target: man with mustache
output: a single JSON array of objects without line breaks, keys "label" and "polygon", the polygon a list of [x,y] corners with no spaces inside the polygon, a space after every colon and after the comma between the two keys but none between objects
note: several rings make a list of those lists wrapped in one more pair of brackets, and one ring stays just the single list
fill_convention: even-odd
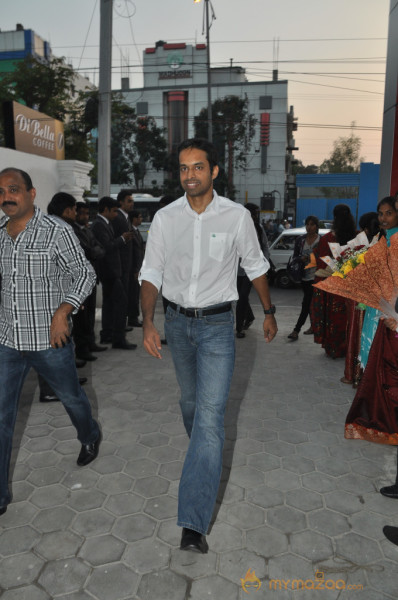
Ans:
[{"label": "man with mustache", "polygon": [[12,441],[20,395],[25,378],[31,367],[44,377],[64,405],[76,430],[82,448],[76,463],[80,466],[87,465],[97,457],[101,436],[98,425],[92,416],[91,409],[87,396],[79,384],[75,363],[73,344],[70,337],[70,314],[77,312],[95,285],[95,272],[86,259],[77,239],[69,227],[58,220],[42,213],[40,209],[34,206],[36,191],[28,174],[16,168],[5,168],[0,173],[0,207],[6,215],[0,221],[0,274],[2,281],[0,312],[0,514],[4,514],[11,499],[8,483]]},{"label": "man with mustache", "polygon": [[165,334],[172,356],[181,393],[180,405],[185,428],[190,439],[179,487],[178,516],[177,524],[183,528],[180,549],[204,553],[209,550],[205,538],[215,505],[221,473],[224,436],[224,414],[234,367],[234,322],[232,305],[238,298],[236,287],[238,260],[255,287],[266,314],[263,325],[264,337],[268,343],[276,336],[277,328],[265,273],[270,266],[261,251],[253,221],[249,212],[242,205],[221,197],[213,190],[213,181],[219,173],[217,154],[214,146],[206,140],[195,138],[184,141],[178,148],[181,185],[186,192],[184,196],[156,213],[149,232],[144,263],[140,273],[143,322],[144,346],[150,355],[161,359],[161,341],[153,322],[159,287],[168,303],[165,319]]}]

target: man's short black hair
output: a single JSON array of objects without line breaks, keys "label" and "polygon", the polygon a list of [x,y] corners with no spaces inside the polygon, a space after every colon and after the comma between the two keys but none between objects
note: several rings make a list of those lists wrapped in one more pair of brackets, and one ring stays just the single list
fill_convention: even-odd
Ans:
[{"label": "man's short black hair", "polygon": [[48,215],[54,215],[60,217],[62,217],[63,212],[68,208],[73,208],[76,204],[76,199],[72,195],[65,192],[57,192],[52,198],[47,208]]},{"label": "man's short black hair", "polygon": [[90,210],[89,209],[89,204],[83,201],[80,201],[76,203],[76,210],[78,211],[84,209]]},{"label": "man's short black hair", "polygon": [[215,147],[212,143],[207,140],[203,138],[191,138],[182,142],[178,147],[177,151],[178,157],[183,150],[195,148],[204,151],[210,166],[211,174],[213,171],[214,167],[218,165],[218,155],[217,151]]},{"label": "man's short black hair", "polygon": [[132,219],[136,219],[143,215],[142,214],[139,210],[131,210],[133,211],[129,211],[128,216],[131,222],[132,221],[134,220]]},{"label": "man's short black hair", "polygon": [[118,202],[112,198],[110,197],[104,196],[99,200],[98,207],[98,211],[101,215],[106,209],[118,208]]},{"label": "man's short black hair", "polygon": [[121,189],[117,196],[117,200],[118,206],[121,206],[122,203],[125,198],[133,195],[133,190],[129,189]]},{"label": "man's short black hair", "polygon": [[7,167],[9,168],[5,168],[0,171],[0,176],[6,173],[10,172],[14,172],[19,173],[24,181],[27,192],[33,189],[33,184],[30,175],[24,171],[20,169],[12,167]]}]

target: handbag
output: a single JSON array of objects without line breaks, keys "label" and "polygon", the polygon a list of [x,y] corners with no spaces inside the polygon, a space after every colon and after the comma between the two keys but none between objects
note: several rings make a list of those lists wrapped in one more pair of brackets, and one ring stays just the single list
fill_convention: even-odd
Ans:
[{"label": "handbag", "polygon": [[300,257],[296,257],[290,256],[286,269],[289,277],[293,283],[300,283],[302,279],[304,270],[304,264]]}]

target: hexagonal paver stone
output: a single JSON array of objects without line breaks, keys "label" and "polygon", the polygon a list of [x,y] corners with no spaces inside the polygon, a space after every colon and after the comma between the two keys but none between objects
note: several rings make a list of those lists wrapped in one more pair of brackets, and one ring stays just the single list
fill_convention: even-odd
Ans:
[{"label": "hexagonal paver stone", "polygon": [[175,460],[160,465],[159,475],[167,479],[172,481],[179,480],[181,476],[183,465],[182,461]]},{"label": "hexagonal paver stone", "polygon": [[293,533],[290,539],[292,551],[298,555],[313,561],[325,560],[333,556],[333,549],[331,541],[329,538],[321,534],[315,532],[306,530],[298,533]]},{"label": "hexagonal paver stone", "polygon": [[341,489],[354,494],[363,494],[374,491],[374,483],[372,477],[363,476],[352,472],[352,473],[343,476],[338,478],[337,482],[337,486]]},{"label": "hexagonal paver stone", "polygon": [[278,439],[278,434],[275,430],[263,428],[259,429],[256,429],[252,431],[249,432],[250,439],[251,438],[257,440],[257,441],[266,442],[272,441]]},{"label": "hexagonal paver stone", "polygon": [[140,513],[119,518],[114,525],[113,532],[116,536],[127,542],[132,542],[151,537],[153,535],[156,525],[155,521],[147,516]]},{"label": "hexagonal paver stone", "polygon": [[247,497],[248,501],[261,507],[266,508],[279,505],[284,503],[284,494],[280,491],[269,487],[265,485],[263,485],[256,488],[247,491]]},{"label": "hexagonal paver stone", "polygon": [[79,559],[75,558],[71,558],[54,561],[51,561],[46,564],[38,580],[45,590],[53,597],[57,595],[69,593],[77,591],[83,588],[85,582],[90,572],[90,568]]},{"label": "hexagonal paver stone", "polygon": [[295,444],[303,443],[308,441],[308,434],[304,432],[294,429],[292,430],[280,431],[278,435],[279,440]]},{"label": "hexagonal paver stone", "polygon": [[158,476],[149,477],[140,479],[135,483],[134,490],[137,493],[147,498],[158,496],[162,494],[166,494],[169,486],[169,482],[165,479]]},{"label": "hexagonal paver stone", "polygon": [[150,573],[143,575],[139,585],[137,594],[140,600],[153,600],[157,598],[164,600],[186,600],[187,581],[182,577],[169,570],[162,570],[154,574]]},{"label": "hexagonal paver stone", "polygon": [[170,548],[160,540],[146,539],[129,544],[124,555],[123,560],[126,564],[132,567],[135,572],[142,573],[156,572],[168,566],[170,557]]},{"label": "hexagonal paver stone", "polygon": [[73,490],[70,494],[68,501],[68,505],[72,507],[76,511],[80,512],[96,508],[98,508],[103,505],[103,504],[106,499],[106,495],[94,488],[89,490],[83,489]]},{"label": "hexagonal paver stone", "polygon": [[31,472],[27,479],[29,482],[38,487],[45,486],[60,482],[65,475],[64,471],[54,467],[44,467],[46,468],[37,469]]},{"label": "hexagonal paver stone", "polygon": [[282,491],[286,491],[300,487],[300,480],[298,475],[289,471],[282,469],[277,469],[266,474],[266,481],[267,485]]},{"label": "hexagonal paver stone", "polygon": [[2,588],[11,588],[32,583],[38,575],[44,563],[41,559],[31,552],[7,557],[2,560],[0,564],[0,580]]},{"label": "hexagonal paver stone", "polygon": [[278,457],[268,453],[253,454],[247,457],[247,464],[259,470],[264,472],[273,470],[278,469],[281,465],[281,459]]},{"label": "hexagonal paver stone", "polygon": [[[270,596],[271,598],[273,594],[276,598],[283,598],[279,582],[282,582],[282,590],[284,585],[282,581],[287,581],[291,582],[295,580],[314,580],[314,571],[311,562],[293,554],[288,552],[276,557],[271,557],[268,564],[268,574],[269,580],[266,587],[273,593]],[[311,598],[322,598],[319,593],[314,596],[308,596]],[[304,592],[300,589],[299,598]],[[286,599],[291,597],[289,594]],[[286,589],[293,589],[291,587]]]},{"label": "hexagonal paver stone", "polygon": [[22,501],[27,500],[35,489],[35,487],[29,483],[25,481],[18,482],[13,482],[13,503]]},{"label": "hexagonal paver stone", "polygon": [[93,566],[99,566],[114,562],[118,562],[123,554],[126,544],[112,535],[104,535],[102,536],[96,536],[86,540],[80,550],[79,555],[80,557]]},{"label": "hexagonal paver stone", "polygon": [[181,455],[181,451],[171,446],[159,446],[151,449],[148,454],[149,458],[159,463],[164,464],[180,459]]},{"label": "hexagonal paver stone", "polygon": [[260,508],[241,501],[241,503],[229,507],[226,512],[226,519],[230,524],[242,529],[250,529],[264,524],[265,518],[265,512]]},{"label": "hexagonal paver stone", "polygon": [[187,578],[195,579],[216,573],[217,557],[217,553],[210,551],[204,555],[195,554],[192,552],[187,552],[181,551],[179,548],[172,550],[170,566],[171,570],[180,574]]},{"label": "hexagonal paver stone", "polygon": [[267,523],[271,526],[285,533],[289,533],[302,530],[306,528],[306,519],[304,514],[296,509],[284,506],[269,509],[267,512]]},{"label": "hexagonal paver stone", "polygon": [[329,536],[333,537],[350,531],[350,526],[346,517],[341,514],[326,509],[322,509],[311,513],[308,517],[310,526],[317,531],[324,533]]},{"label": "hexagonal paver stone", "polygon": [[321,508],[323,505],[322,496],[318,493],[300,488],[302,489],[291,490],[286,493],[286,504],[294,507],[306,512]]},{"label": "hexagonal paver stone", "polygon": [[40,589],[33,585],[29,585],[16,589],[3,592],[2,597],[1,595],[2,600],[51,600],[50,597],[44,590]]},{"label": "hexagonal paver stone", "polygon": [[89,489],[93,488],[99,479],[99,474],[95,473],[90,469],[75,469],[77,470],[67,473],[62,482],[65,486],[72,490],[85,489]]},{"label": "hexagonal paver stone", "polygon": [[64,559],[70,557],[75,556],[80,547],[83,543],[84,539],[78,535],[70,531],[55,531],[57,532],[52,532],[42,535],[40,542],[35,546],[35,551],[48,560]]},{"label": "hexagonal paver stone", "polygon": [[94,535],[98,535],[102,533],[106,533],[110,531],[115,521],[115,517],[102,508],[92,510],[83,512],[78,515],[74,521],[72,526],[75,531],[82,534],[86,537]]},{"label": "hexagonal paver stone", "polygon": [[35,528],[42,532],[48,532],[67,529],[75,516],[75,512],[67,506],[59,506],[54,508],[42,509],[35,518],[32,523]]},{"label": "hexagonal paver stone", "polygon": [[325,502],[327,507],[339,512],[344,515],[349,515],[359,511],[363,509],[363,505],[360,500],[358,496],[340,490],[332,492],[325,494]]},{"label": "hexagonal paver stone", "polygon": [[116,456],[102,456],[98,458],[94,463],[93,461],[91,468],[97,472],[101,474],[105,474],[118,472],[122,470],[125,465],[125,460]]},{"label": "hexagonal paver stone", "polygon": [[369,538],[353,533],[349,533],[344,536],[336,540],[336,553],[345,558],[352,560],[354,556],[356,564],[364,564],[380,560],[382,556],[377,542]]},{"label": "hexagonal paver stone", "polygon": [[265,452],[277,456],[281,457],[290,455],[295,454],[295,445],[287,442],[281,441],[273,441],[264,444],[264,448]]},{"label": "hexagonal paver stone", "polygon": [[42,452],[53,449],[57,444],[56,440],[49,437],[45,437],[43,438],[37,438],[28,440],[24,446],[24,448],[30,452]]},{"label": "hexagonal paver stone", "polygon": [[[376,540],[386,540],[386,539],[383,533],[383,527],[386,525],[396,525],[395,515],[391,521],[384,515],[380,515],[373,512],[371,518],[369,518],[369,510],[364,510],[348,517],[348,521],[353,531],[354,531],[360,535],[366,534],[366,536]],[[397,546],[390,544],[391,549],[394,549],[394,559],[398,559]]]},{"label": "hexagonal paver stone", "polygon": [[348,462],[339,458],[331,457],[327,457],[316,461],[316,469],[321,472],[325,473],[333,477],[338,477],[346,474],[351,472],[350,466]]},{"label": "hexagonal paver stone", "polygon": [[144,512],[150,515],[156,519],[161,520],[169,518],[177,515],[177,503],[175,499],[165,495],[158,497],[149,499],[145,505]]},{"label": "hexagonal paver stone", "polygon": [[46,451],[46,452],[34,453],[28,458],[26,462],[31,469],[37,469],[41,468],[54,466],[58,462],[60,457],[55,453]]},{"label": "hexagonal paver stone", "polygon": [[239,579],[244,579],[248,569],[250,569],[255,572],[257,578],[262,579],[266,576],[267,572],[266,562],[263,558],[252,552],[250,552],[245,549],[241,549],[222,554],[220,558],[219,570],[220,574],[235,583],[239,583]]},{"label": "hexagonal paver stone", "polygon": [[254,551],[259,555],[265,558],[269,558],[278,554],[286,551],[288,547],[288,541],[286,535],[268,526],[264,526],[251,530],[246,533],[247,546],[248,550]]},{"label": "hexagonal paver stone", "polygon": [[126,515],[133,514],[141,511],[145,503],[145,499],[132,492],[127,492],[112,496],[107,500],[106,504],[106,508],[112,513],[117,516],[121,516]]},{"label": "hexagonal paver stone", "polygon": [[207,538],[210,549],[216,552],[223,552],[242,547],[242,532],[238,529],[230,525],[220,522],[216,522],[211,529],[211,531]]},{"label": "hexagonal paver stone", "polygon": [[161,522],[161,523],[157,531],[157,537],[170,545],[175,547],[179,547],[180,543],[181,535],[181,528],[176,525],[176,519],[174,518]]},{"label": "hexagonal paver stone", "polygon": [[3,530],[0,536],[0,554],[4,556],[19,554],[29,551],[36,543],[40,538],[40,534],[30,526],[23,526],[6,530]]},{"label": "hexagonal paver stone", "polygon": [[153,433],[141,435],[140,439],[140,443],[145,446],[154,447],[159,446],[163,446],[168,444],[170,439],[169,436],[163,433],[155,432],[157,433]]},{"label": "hexagonal paver stone", "polygon": [[154,461],[147,458],[139,458],[141,459],[129,460],[124,469],[125,472],[135,478],[147,477],[151,475],[155,475],[159,469],[159,465]]},{"label": "hexagonal paver stone", "polygon": [[302,476],[303,487],[313,490],[322,494],[330,491],[335,490],[336,484],[332,477],[329,476],[322,473],[312,472]]},{"label": "hexagonal paver stone", "polygon": [[302,474],[311,472],[315,470],[315,463],[310,459],[305,458],[300,456],[291,456],[282,458],[282,465],[285,470],[291,471],[298,474]]},{"label": "hexagonal paver stone", "polygon": [[230,479],[231,483],[238,485],[246,489],[249,488],[256,487],[264,483],[264,473],[261,471],[252,467],[247,466],[235,467],[231,472]]},{"label": "hexagonal paver stone", "polygon": [[98,482],[96,487],[105,493],[110,495],[125,492],[131,489],[134,483],[132,478],[127,475],[123,473],[113,473],[111,474],[107,474],[102,476]]},{"label": "hexagonal paver stone", "polygon": [[238,600],[240,591],[239,590],[240,586],[234,584],[219,575],[214,575],[212,576],[203,578],[192,583],[190,596],[190,600],[202,600],[205,598],[215,598],[218,600]]},{"label": "hexagonal paver stone", "polygon": [[32,494],[30,498],[31,502],[40,508],[46,508],[62,504],[64,504],[70,492],[66,487],[61,484],[56,484],[54,485],[46,486],[42,488],[36,489]]}]

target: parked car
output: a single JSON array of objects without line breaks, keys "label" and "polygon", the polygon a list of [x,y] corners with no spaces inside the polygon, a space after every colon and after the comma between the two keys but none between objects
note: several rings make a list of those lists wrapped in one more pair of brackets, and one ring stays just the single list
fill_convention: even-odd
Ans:
[{"label": "parked car", "polygon": [[[278,287],[285,289],[293,286],[286,269],[289,259],[293,254],[295,242],[298,237],[307,233],[305,227],[297,228],[287,229],[281,232],[280,234],[270,246],[270,257],[273,264],[272,282]],[[319,233],[321,236],[328,233],[329,229],[320,229]]]}]

